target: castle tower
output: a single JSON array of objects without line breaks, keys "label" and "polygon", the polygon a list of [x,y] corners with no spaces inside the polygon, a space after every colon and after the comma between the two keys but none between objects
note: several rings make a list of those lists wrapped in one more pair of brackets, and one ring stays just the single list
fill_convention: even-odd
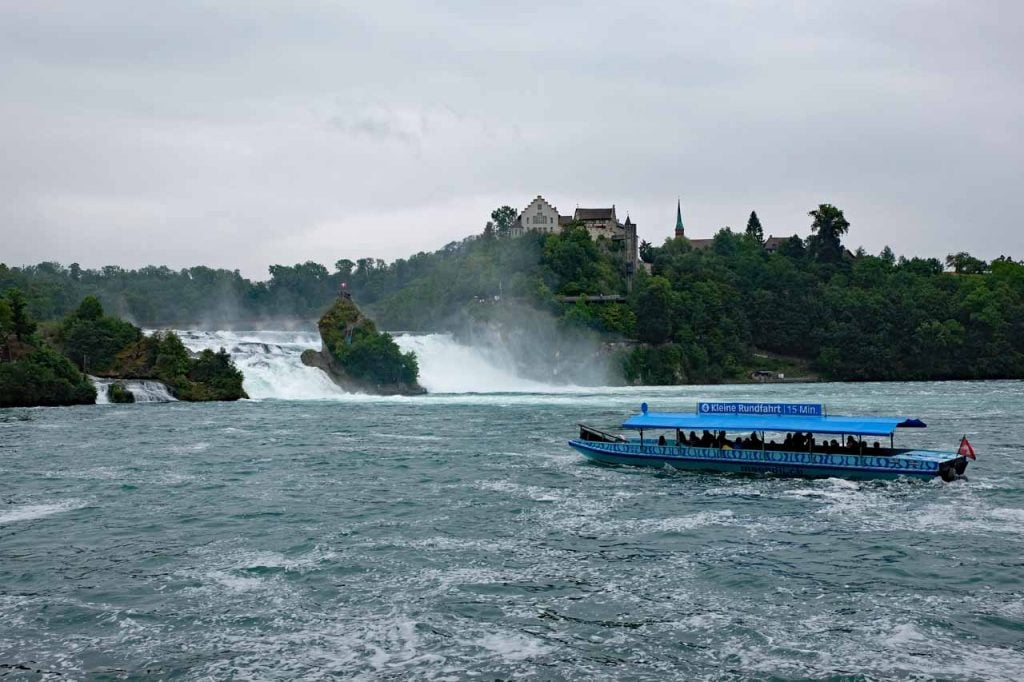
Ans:
[{"label": "castle tower", "polygon": [[675,229],[675,237],[684,237],[684,226],[681,214],[681,200],[677,200],[677,217]]},{"label": "castle tower", "polygon": [[627,287],[627,291],[632,291],[635,273],[638,267],[639,260],[638,251],[638,241],[636,224],[632,222],[628,214],[625,222],[622,226],[623,230],[624,252],[624,273]]}]

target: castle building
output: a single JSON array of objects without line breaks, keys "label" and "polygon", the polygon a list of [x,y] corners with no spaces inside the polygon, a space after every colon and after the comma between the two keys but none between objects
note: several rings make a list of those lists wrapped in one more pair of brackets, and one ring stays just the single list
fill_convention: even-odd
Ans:
[{"label": "castle building", "polygon": [[510,237],[520,237],[528,231],[538,231],[546,233],[556,232],[560,230],[561,218],[556,207],[548,202],[539,194],[519,215],[510,230]]},{"label": "castle building", "polygon": [[638,250],[639,242],[637,236],[636,226],[627,215],[625,223],[619,223],[614,203],[610,208],[576,208],[573,216],[563,216],[539,194],[520,214],[510,229],[510,237],[519,237],[530,231],[549,233],[560,231],[562,227],[574,223],[581,224],[595,241],[603,237],[613,242],[622,242],[623,273],[630,288],[639,262]]}]

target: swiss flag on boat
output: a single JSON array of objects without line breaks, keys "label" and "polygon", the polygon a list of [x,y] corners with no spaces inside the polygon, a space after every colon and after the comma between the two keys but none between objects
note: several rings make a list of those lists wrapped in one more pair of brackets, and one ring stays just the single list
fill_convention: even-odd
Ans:
[{"label": "swiss flag on boat", "polygon": [[976,461],[976,455],[974,449],[965,435],[961,440],[957,453],[959,456],[963,456]]}]

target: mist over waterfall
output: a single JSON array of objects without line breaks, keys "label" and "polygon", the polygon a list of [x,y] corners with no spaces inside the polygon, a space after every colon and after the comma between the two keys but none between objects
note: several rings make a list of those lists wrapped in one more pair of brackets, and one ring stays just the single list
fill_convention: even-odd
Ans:
[{"label": "mist over waterfall", "polygon": [[568,390],[568,386],[545,383],[520,376],[513,360],[502,348],[472,346],[461,344],[448,334],[428,334],[418,335],[406,334],[395,337],[397,342],[403,351],[413,351],[418,359],[420,371],[420,384],[432,393],[504,393],[527,392],[544,393]]},{"label": "mist over waterfall", "polygon": [[[244,389],[252,399],[338,399],[348,395],[320,370],[303,365],[300,358],[303,350],[321,348],[321,340],[315,331],[177,331],[189,351],[225,348],[244,375]],[[569,384],[549,383],[522,376],[511,357],[498,346],[472,346],[458,342],[449,334],[398,334],[394,338],[403,351],[414,351],[420,364],[420,384],[431,393],[549,393],[573,390]]]}]

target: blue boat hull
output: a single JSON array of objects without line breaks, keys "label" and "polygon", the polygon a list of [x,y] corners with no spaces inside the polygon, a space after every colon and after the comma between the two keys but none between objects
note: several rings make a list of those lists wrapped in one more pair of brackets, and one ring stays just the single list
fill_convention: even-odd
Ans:
[{"label": "blue boat hull", "polygon": [[573,439],[568,444],[591,460],[606,464],[663,468],[667,466],[682,470],[707,471],[746,474],[771,474],[781,476],[816,478],[835,477],[860,480],[909,478],[928,479],[939,477],[950,480],[963,473],[967,460],[954,454],[931,451],[909,451],[889,456],[795,452],[764,450],[727,449],[641,444],[635,441],[623,442],[605,442]]}]

